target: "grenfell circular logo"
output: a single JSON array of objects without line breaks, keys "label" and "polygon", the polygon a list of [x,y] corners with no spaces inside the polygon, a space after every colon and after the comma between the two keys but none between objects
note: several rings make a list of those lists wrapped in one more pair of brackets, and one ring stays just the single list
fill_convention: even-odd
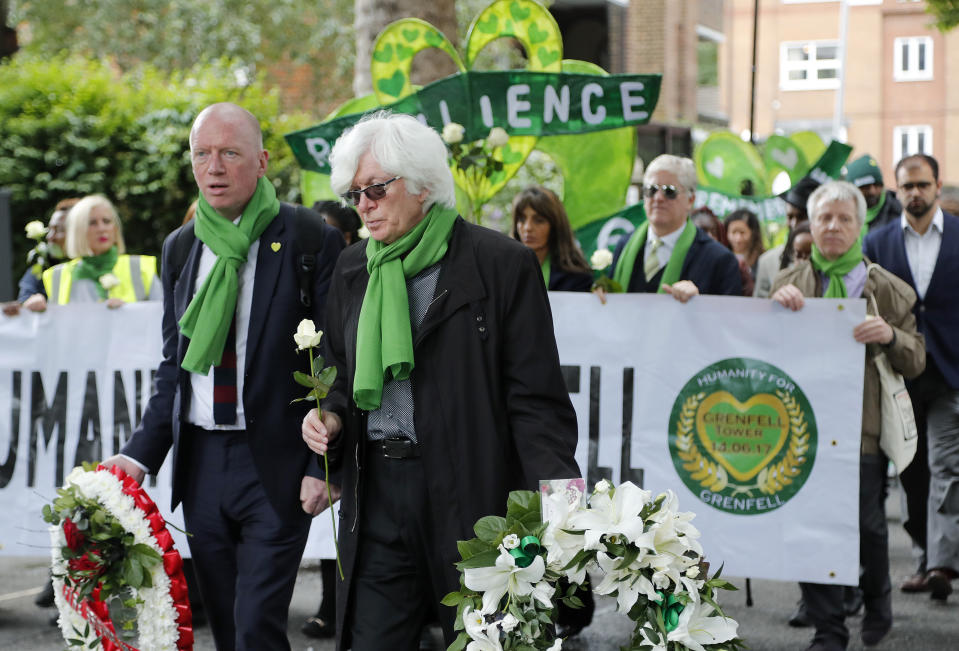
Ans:
[{"label": "grenfell circular logo", "polygon": [[796,383],[777,367],[755,359],[729,358],[715,363],[700,371],[687,382],[674,403],[669,420],[669,449],[676,470],[685,485],[706,504],[725,512],[746,515],[765,513],[781,507],[802,488],[814,464],[817,436],[815,417],[807,399]]}]

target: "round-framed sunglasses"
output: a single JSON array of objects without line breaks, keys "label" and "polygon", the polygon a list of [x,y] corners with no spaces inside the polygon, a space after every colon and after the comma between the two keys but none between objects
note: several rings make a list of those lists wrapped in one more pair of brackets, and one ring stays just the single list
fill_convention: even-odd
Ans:
[{"label": "round-framed sunglasses", "polygon": [[383,199],[387,192],[386,187],[391,183],[401,178],[399,175],[383,182],[372,184],[364,188],[353,190],[349,190],[342,195],[347,202],[354,206],[358,205],[363,194],[369,199],[373,201],[377,201]]},{"label": "round-framed sunglasses", "polygon": [[643,189],[643,194],[645,197],[650,199],[654,197],[657,191],[662,191],[666,199],[671,200],[675,199],[678,195],[680,188],[676,186],[663,184],[663,185],[650,184],[645,186]]}]

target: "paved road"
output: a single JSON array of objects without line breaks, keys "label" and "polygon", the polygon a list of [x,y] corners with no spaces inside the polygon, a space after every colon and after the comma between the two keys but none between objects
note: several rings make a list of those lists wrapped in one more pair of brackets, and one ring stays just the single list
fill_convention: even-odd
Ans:
[{"label": "paved road", "polygon": [[[57,628],[48,625],[52,611],[37,609],[32,600],[45,577],[47,562],[44,557],[18,558],[0,557],[0,650],[33,651],[58,651],[65,648]],[[745,590],[726,594],[723,604],[728,614],[740,621],[740,632],[754,651],[803,651],[811,638],[811,630],[790,628],[785,624],[799,595],[796,584],[755,580],[751,582],[755,606],[745,607]],[[944,605],[931,602],[927,595],[906,595],[895,589],[893,599],[895,623],[892,632],[876,649],[887,651],[906,649],[910,651],[951,651],[959,649],[959,595],[953,597]],[[298,578],[290,615],[290,639],[293,651],[333,651],[333,642],[312,640],[302,635],[298,629],[303,621],[315,611],[321,587],[318,564],[304,564]],[[606,599],[599,602],[593,625],[563,646],[568,651],[603,651],[617,649],[628,640],[629,627],[625,619],[614,612],[615,603]],[[893,492],[888,503],[890,518],[892,575],[895,588],[912,570],[907,538],[900,525],[897,493]],[[852,636],[849,650],[864,649],[858,636],[862,620],[860,616],[847,620]],[[214,651],[208,628],[197,630],[196,651]],[[744,580],[732,578],[733,583],[742,588]]]}]

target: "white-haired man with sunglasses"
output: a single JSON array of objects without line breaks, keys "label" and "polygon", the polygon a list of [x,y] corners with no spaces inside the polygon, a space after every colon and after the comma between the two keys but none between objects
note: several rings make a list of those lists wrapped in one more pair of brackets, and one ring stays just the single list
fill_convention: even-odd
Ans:
[{"label": "white-haired man with sunglasses", "polygon": [[326,327],[327,357],[339,371],[320,418],[315,409],[304,419],[302,431],[307,444],[318,454],[327,452],[342,481],[340,552],[346,578],[337,583],[337,629],[340,649],[412,651],[418,647],[420,629],[432,612],[438,612],[448,645],[454,641],[454,610],[438,604],[445,594],[459,587],[457,540],[473,538],[472,525],[482,516],[504,512],[509,490],[537,488],[539,479],[580,477],[574,454],[577,438],[576,420],[561,372],[547,295],[538,260],[532,250],[509,237],[466,222],[456,214],[453,179],[447,163],[447,150],[438,133],[407,115],[378,114],[362,121],[338,140],[331,153],[331,186],[356,208],[371,234],[369,239],[343,251],[331,284]]},{"label": "white-haired man with sunglasses", "polygon": [[640,225],[628,240],[621,242],[614,255],[612,277],[629,293],[667,293],[684,303],[697,294],[742,295],[741,276],[736,258],[731,252],[694,225],[688,216],[693,206],[697,181],[693,160],[663,153],[646,167],[643,180],[643,192],[647,221]]}]

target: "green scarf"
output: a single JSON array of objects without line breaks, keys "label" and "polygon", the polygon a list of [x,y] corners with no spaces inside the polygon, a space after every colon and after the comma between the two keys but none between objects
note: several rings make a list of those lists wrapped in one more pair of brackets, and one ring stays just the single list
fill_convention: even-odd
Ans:
[{"label": "green scarf", "polygon": [[88,279],[93,281],[95,285],[96,291],[100,300],[105,300],[108,296],[108,291],[101,284],[99,279],[106,274],[111,273],[116,265],[119,256],[117,247],[115,244],[107,251],[99,255],[94,255],[82,257],[73,272],[73,276],[78,279]]},{"label": "green scarf", "polygon": [[826,275],[829,281],[828,286],[824,294],[824,298],[848,298],[848,291],[842,278],[863,261],[862,242],[861,237],[849,250],[837,259],[830,261],[825,258],[815,245],[813,245],[810,259],[814,269]]},{"label": "green scarf", "polygon": [[545,284],[548,290],[551,276],[551,256],[548,254],[545,258],[541,264],[541,269]]},{"label": "green scarf", "polygon": [[218,257],[203,284],[196,293],[179,323],[182,334],[191,339],[181,367],[191,372],[206,375],[212,365],[219,364],[236,307],[238,290],[238,270],[246,261],[250,245],[256,241],[279,212],[280,204],[273,186],[265,177],[261,177],[255,191],[243,212],[239,223],[235,224],[215,211],[200,193],[195,220],[195,234]]},{"label": "green scarf", "polygon": [[367,267],[370,277],[360,312],[357,331],[356,368],[353,386],[353,398],[359,409],[372,410],[380,406],[384,381],[387,370],[395,380],[406,380],[414,367],[412,339],[408,296],[405,281],[442,259],[446,253],[451,231],[457,216],[457,211],[434,203],[424,218],[413,228],[389,245],[369,238],[366,247]]},{"label": "green scarf", "polygon": [[[613,278],[626,291],[630,281],[637,258],[642,258],[649,222],[645,220],[634,232],[628,241],[617,263]],[[664,293],[662,285],[672,285],[680,279],[681,270],[687,254],[696,236],[696,226],[688,219],[682,232],[673,249],[663,274],[657,293]]]},{"label": "green scarf", "polygon": [[867,208],[865,221],[861,229],[861,238],[864,238],[868,232],[869,226],[876,218],[886,202],[887,197],[885,189],[880,193],[880,199],[875,206],[871,208]]}]

